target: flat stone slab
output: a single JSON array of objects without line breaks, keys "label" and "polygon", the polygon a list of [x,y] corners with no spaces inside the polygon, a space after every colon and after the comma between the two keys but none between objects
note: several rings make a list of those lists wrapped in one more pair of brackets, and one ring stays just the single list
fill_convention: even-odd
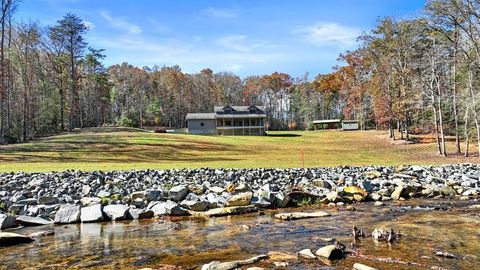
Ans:
[{"label": "flat stone slab", "polygon": [[16,220],[19,223],[22,225],[27,226],[37,226],[53,224],[53,221],[51,220],[39,217],[25,216],[18,216]]},{"label": "flat stone slab", "polygon": [[8,246],[20,244],[33,242],[35,240],[30,237],[23,235],[15,233],[7,232],[0,232],[0,246]]},{"label": "flat stone slab", "polygon": [[327,212],[323,211],[318,211],[314,212],[296,212],[284,213],[280,213],[275,215],[275,218],[285,220],[292,220],[310,218],[314,218],[331,216],[331,214]]},{"label": "flat stone slab", "polygon": [[254,212],[258,211],[258,208],[252,205],[247,205],[249,206],[237,206],[218,208],[211,209],[207,211],[203,212],[193,211],[189,211],[189,212],[192,216],[201,217],[209,217],[224,216],[241,214],[246,213]]}]

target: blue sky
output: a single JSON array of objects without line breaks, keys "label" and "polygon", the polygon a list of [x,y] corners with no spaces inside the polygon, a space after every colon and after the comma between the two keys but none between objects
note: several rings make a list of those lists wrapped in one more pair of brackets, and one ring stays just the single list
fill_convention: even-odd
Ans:
[{"label": "blue sky", "polygon": [[215,71],[230,71],[242,76],[266,74],[276,71],[289,73],[297,77],[308,71],[312,77],[319,73],[328,73],[337,63],[339,53],[356,47],[356,37],[363,32],[368,32],[379,18],[387,16],[402,18],[419,15],[424,5],[424,0],[238,0],[54,0],[24,0],[19,5],[16,17],[18,21],[38,20],[42,26],[51,25],[69,11],[81,17],[90,28],[87,39],[91,47],[106,49],[106,65],[127,62],[136,66],[171,65],[178,65],[186,72],[193,73],[207,67]]}]

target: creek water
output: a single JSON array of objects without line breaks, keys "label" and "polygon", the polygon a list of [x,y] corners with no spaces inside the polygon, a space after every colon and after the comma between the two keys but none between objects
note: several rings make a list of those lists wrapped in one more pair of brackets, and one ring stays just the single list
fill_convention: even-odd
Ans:
[{"label": "creek water", "polygon": [[[352,265],[357,262],[381,269],[480,269],[480,210],[469,210],[466,206],[480,202],[445,200],[425,200],[392,201],[384,206],[375,206],[371,203],[355,204],[356,211],[348,211],[343,207],[318,206],[266,211],[263,216],[256,213],[237,216],[210,218],[178,218],[64,225],[20,228],[13,231],[24,234],[52,229],[56,234],[39,238],[31,244],[0,248],[0,269],[124,269],[159,268],[163,265],[175,265],[187,269],[198,269],[204,264],[214,260],[227,261],[244,259],[274,251],[293,255],[304,248],[316,249],[329,243],[327,238],[334,238],[356,251],[339,261],[288,259],[288,269],[352,269]],[[355,241],[351,234],[353,224],[364,230],[368,235],[376,228],[392,228],[402,233],[401,240],[393,243],[378,242],[369,237]],[[289,221],[281,221],[274,218],[274,213],[292,211],[311,211],[316,209],[328,211],[333,216],[327,217]],[[283,259],[273,256],[254,265],[269,269],[274,267],[273,261]],[[456,258],[439,257],[434,254],[439,251],[455,254]]]}]

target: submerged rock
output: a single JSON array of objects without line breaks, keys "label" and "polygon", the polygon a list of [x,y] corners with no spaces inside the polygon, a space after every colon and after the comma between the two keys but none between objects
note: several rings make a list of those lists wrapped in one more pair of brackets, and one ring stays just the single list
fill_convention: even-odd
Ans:
[{"label": "submerged rock", "polygon": [[54,235],[54,231],[53,230],[50,230],[46,231],[42,231],[29,234],[28,237],[35,238],[39,237],[50,236]]},{"label": "submerged rock", "polygon": [[310,259],[315,259],[316,257],[314,253],[309,249],[304,249],[298,252],[298,256],[301,258]]},{"label": "submerged rock", "polygon": [[321,211],[318,211],[314,212],[296,212],[284,213],[276,214],[275,217],[276,218],[284,220],[292,220],[310,218],[314,218],[331,216],[331,214],[327,212]]},{"label": "submerged rock", "polygon": [[190,211],[191,216],[204,217],[211,217],[224,216],[241,214],[253,212],[258,211],[258,210],[255,206],[251,205],[247,206],[241,206],[227,207],[211,209],[207,211],[203,212],[200,212]]},{"label": "submerged rock", "polygon": [[242,266],[255,263],[259,261],[268,257],[267,255],[261,255],[245,260],[241,260],[229,262],[224,262],[214,261],[209,263],[202,266],[201,270],[227,270],[236,269]]},{"label": "submerged rock", "polygon": [[377,270],[377,269],[363,264],[357,263],[356,262],[353,266],[353,269],[356,270]]}]

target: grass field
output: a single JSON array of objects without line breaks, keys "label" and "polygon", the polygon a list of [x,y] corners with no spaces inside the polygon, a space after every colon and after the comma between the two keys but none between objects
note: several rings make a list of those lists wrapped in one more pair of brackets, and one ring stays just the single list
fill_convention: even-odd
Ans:
[{"label": "grass field", "polygon": [[270,132],[271,136],[257,137],[205,136],[178,134],[160,134],[131,129],[89,129],[82,132],[45,138],[31,143],[0,146],[0,171],[57,171],[70,169],[101,170],[163,168],[224,167],[304,167],[350,165],[373,165],[431,164],[468,162],[478,162],[478,158],[466,158],[459,156],[444,158],[435,154],[435,147],[434,143],[410,144],[392,144],[387,138],[385,132],[369,131],[348,132],[336,131],[289,132]]}]

